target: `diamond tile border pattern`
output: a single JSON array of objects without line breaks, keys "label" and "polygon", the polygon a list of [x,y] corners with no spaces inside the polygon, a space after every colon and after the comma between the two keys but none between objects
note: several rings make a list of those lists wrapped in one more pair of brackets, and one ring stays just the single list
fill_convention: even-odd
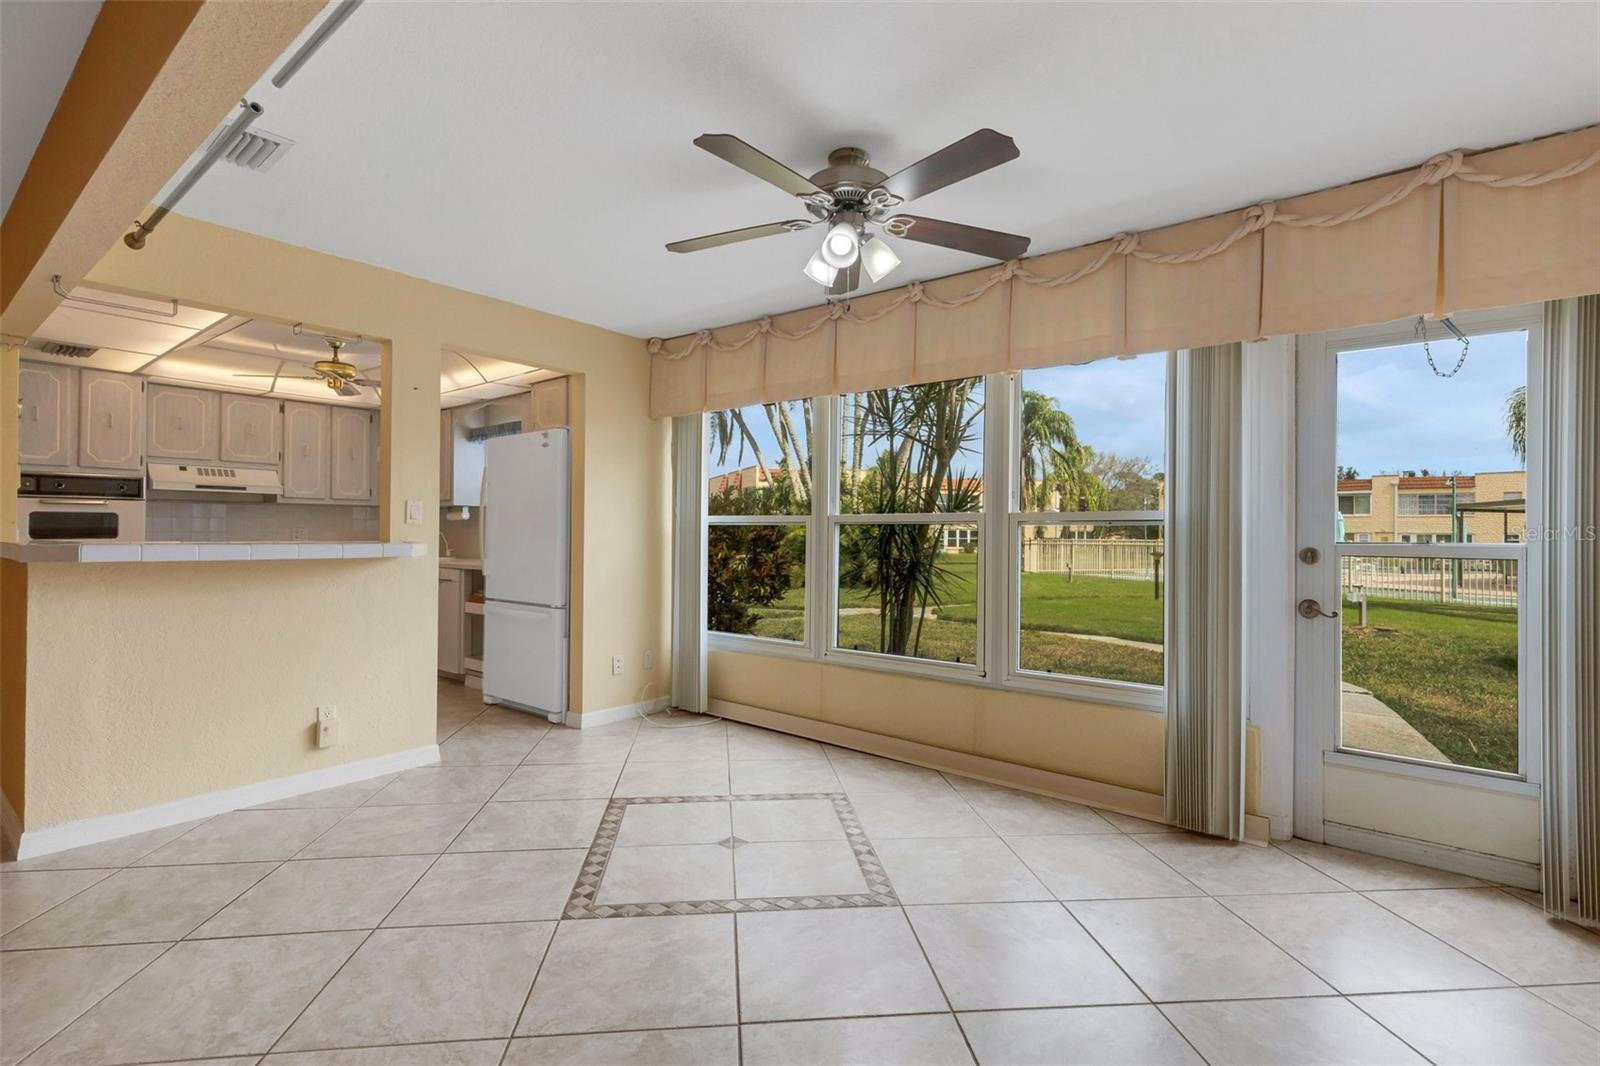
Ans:
[{"label": "diamond tile border pattern", "polygon": [[[817,910],[899,906],[899,902],[883,866],[862,829],[848,798],[842,793],[777,793],[698,796],[612,798],[604,814],[562,916],[569,919]],[[632,805],[824,799],[832,803],[869,890],[863,894],[747,898],[715,900],[673,901],[603,905],[595,902],[627,808]],[[743,841],[731,840],[734,847]]]}]

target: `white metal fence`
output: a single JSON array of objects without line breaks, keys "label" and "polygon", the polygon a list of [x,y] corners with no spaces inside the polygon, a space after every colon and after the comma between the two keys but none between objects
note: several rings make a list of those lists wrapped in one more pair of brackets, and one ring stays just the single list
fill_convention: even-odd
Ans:
[{"label": "white metal fence", "polygon": [[1130,579],[1153,579],[1159,562],[1164,556],[1163,540],[1042,538],[1023,536],[1021,568],[1026,573],[1062,573],[1085,576],[1103,576]]},{"label": "white metal fence", "polygon": [[1511,559],[1471,559],[1364,557],[1352,556],[1341,559],[1341,588],[1346,599],[1358,599],[1363,596],[1421,602],[1453,603],[1482,606],[1515,607],[1517,602],[1518,563]]}]

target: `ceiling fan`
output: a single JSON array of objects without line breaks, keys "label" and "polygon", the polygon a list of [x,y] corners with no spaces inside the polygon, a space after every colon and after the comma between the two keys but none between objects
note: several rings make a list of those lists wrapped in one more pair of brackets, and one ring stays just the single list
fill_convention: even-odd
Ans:
[{"label": "ceiling fan", "polygon": [[361,395],[358,385],[381,390],[381,382],[361,377],[359,368],[341,359],[341,352],[348,342],[344,338],[324,335],[323,339],[331,349],[331,358],[317,361],[309,367],[314,373],[308,375],[260,374],[234,374],[241,378],[271,378],[274,382],[284,379],[321,381],[340,396],[356,397]]},{"label": "ceiling fan", "polygon": [[824,241],[804,267],[804,273],[825,287],[830,295],[844,295],[860,287],[862,270],[875,283],[901,264],[889,243],[868,229],[876,226],[890,236],[1005,260],[1024,255],[1031,241],[1028,237],[898,212],[899,205],[995,167],[1020,155],[1013,139],[985,127],[888,176],[872,167],[863,148],[841,147],[829,153],[828,166],[807,178],[730,134],[703,134],[693,144],[799,198],[810,216],[721,232],[665,245],[670,252],[689,252],[826,225]]}]

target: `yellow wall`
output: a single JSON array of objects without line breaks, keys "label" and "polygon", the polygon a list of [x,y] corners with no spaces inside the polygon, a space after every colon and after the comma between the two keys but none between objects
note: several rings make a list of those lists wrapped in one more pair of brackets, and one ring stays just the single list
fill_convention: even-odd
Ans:
[{"label": "yellow wall", "polygon": [[[429,558],[236,564],[34,564],[28,599],[27,829],[129,809],[433,743],[435,661],[439,357],[446,346],[572,373],[573,451],[572,709],[579,714],[642,701],[669,690],[669,423],[647,416],[648,364],[639,340],[522,307],[173,215],[139,254],[117,245],[87,277],[96,287],[386,339],[381,527],[388,539],[428,544]],[[338,705],[344,734],[341,747],[320,753],[309,746],[311,715],[319,702]],[[405,499],[424,500],[422,524],[404,523]],[[624,674],[610,675],[611,655],[624,655]],[[653,672],[639,669],[646,649],[657,654]]]},{"label": "yellow wall", "polygon": [[1154,712],[804,660],[714,650],[708,657],[709,697],[821,721],[1160,795],[1164,788],[1164,715]]},{"label": "yellow wall", "polygon": [[0,559],[0,790],[15,813],[22,816],[25,805],[25,754],[26,731],[25,702],[26,693],[27,567],[14,561]]},{"label": "yellow wall", "polygon": [[[430,745],[435,736],[433,629],[418,622],[436,611],[436,573],[431,558],[238,563],[104,564],[47,563],[28,566],[28,704],[26,829],[132,810],[193,795]],[[312,730],[316,706],[337,705],[342,737],[337,747],[317,751]]]}]

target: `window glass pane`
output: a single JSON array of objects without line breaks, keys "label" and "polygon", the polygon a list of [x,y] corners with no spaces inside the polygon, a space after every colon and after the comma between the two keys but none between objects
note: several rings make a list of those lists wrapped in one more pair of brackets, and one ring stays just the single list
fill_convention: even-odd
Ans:
[{"label": "window glass pane", "polygon": [[709,631],[801,642],[805,640],[805,528],[801,525],[761,526],[710,525],[707,530],[707,627]]},{"label": "window glass pane", "polygon": [[1514,560],[1463,560],[1345,556],[1341,561],[1342,608],[1341,743],[1345,747],[1513,773],[1518,772],[1518,563]]},{"label": "window glass pane", "polygon": [[977,661],[978,591],[978,527],[973,524],[918,524],[843,525],[839,527],[837,647],[896,655],[971,664]]},{"label": "window glass pane", "polygon": [[[1337,507],[1330,515],[1339,541],[1352,540],[1358,533],[1377,543],[1504,543],[1520,540],[1524,524],[1527,334],[1523,331],[1473,336],[1463,364],[1452,377],[1439,376],[1429,364],[1429,355],[1440,373],[1451,373],[1462,353],[1462,345],[1437,324],[1430,324],[1430,342],[1341,352],[1337,361]],[[1366,509],[1346,510],[1344,499],[1367,497]]]},{"label": "window glass pane", "polygon": [[983,378],[972,378],[847,394],[840,399],[840,512],[858,514],[960,512],[980,511],[982,503]]},{"label": "window glass pane", "polygon": [[806,514],[810,513],[811,425],[812,402],[807,400],[715,411],[707,414],[708,468],[708,512],[713,515],[748,514]]},{"label": "window glass pane", "polygon": [[1023,371],[1019,420],[1021,436],[1019,479],[1023,511],[1165,510],[1164,466],[1166,407],[1166,353],[1152,353],[1129,359],[1102,359],[1087,364]]},{"label": "window glass pane", "polygon": [[1165,546],[1162,525],[1092,525],[1088,523],[1021,527],[1020,627],[1018,664],[1022,670],[1155,685],[1163,685],[1164,651]]}]

